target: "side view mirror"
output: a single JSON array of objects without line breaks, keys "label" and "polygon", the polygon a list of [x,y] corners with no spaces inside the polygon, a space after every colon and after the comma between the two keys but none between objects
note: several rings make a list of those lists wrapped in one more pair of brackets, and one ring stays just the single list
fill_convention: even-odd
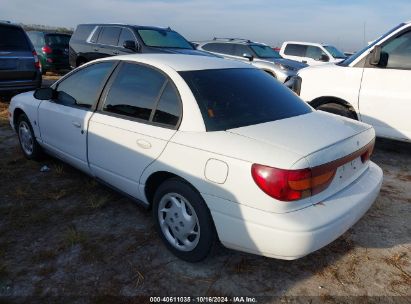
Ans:
[{"label": "side view mirror", "polygon": [[140,45],[135,42],[136,41],[130,40],[126,40],[125,42],[124,40],[123,46],[124,48],[129,49],[133,51],[138,52],[140,51]]},{"label": "side view mirror", "polygon": [[328,55],[324,54],[323,53],[319,59],[319,61],[325,62],[329,62],[330,59]]},{"label": "side view mirror", "polygon": [[241,56],[245,58],[246,58],[250,61],[253,61],[254,57],[254,56],[248,53],[245,53]]},{"label": "side view mirror", "polygon": [[55,96],[55,90],[49,87],[50,88],[42,88],[36,89],[33,95],[34,97],[35,98],[39,100],[50,100],[54,98]]},{"label": "side view mirror", "polygon": [[381,58],[381,46],[377,45],[373,49],[370,54],[370,58],[369,63],[372,65],[376,66],[380,64]]}]

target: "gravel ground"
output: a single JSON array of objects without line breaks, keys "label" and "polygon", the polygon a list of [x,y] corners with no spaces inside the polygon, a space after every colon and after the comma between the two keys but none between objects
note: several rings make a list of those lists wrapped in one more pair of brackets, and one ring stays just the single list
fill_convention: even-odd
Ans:
[{"label": "gravel ground", "polygon": [[[26,161],[19,149],[16,135],[11,131],[7,121],[7,102],[0,103],[0,302],[54,303],[117,303],[125,299],[142,304],[145,300],[131,297],[146,295],[155,296],[206,296],[266,296],[259,299],[259,303],[282,302],[317,303],[367,303],[411,303],[411,145],[378,139],[372,160],[383,168],[385,176],[381,192],[375,204],[355,226],[333,243],[316,252],[296,261],[283,261],[241,253],[219,247],[213,256],[201,263],[189,264],[177,259],[165,249],[155,232],[150,212],[96,182],[84,174],[53,158],[47,157],[40,162]],[[43,164],[50,167],[50,172],[39,172]],[[46,84],[54,80],[48,75]]]}]

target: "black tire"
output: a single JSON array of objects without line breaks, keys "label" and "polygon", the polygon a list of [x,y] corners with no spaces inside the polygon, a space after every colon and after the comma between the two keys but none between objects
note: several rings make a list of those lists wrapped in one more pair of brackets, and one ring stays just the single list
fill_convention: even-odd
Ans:
[{"label": "black tire", "polygon": [[[160,185],[155,194],[153,204],[153,215],[156,228],[161,238],[168,249],[180,259],[190,262],[198,262],[205,259],[211,252],[217,241],[217,235],[213,221],[209,210],[200,194],[191,186],[179,178],[171,178]],[[192,207],[198,220],[199,231],[198,242],[193,249],[186,251],[180,250],[172,245],[163,231],[160,221],[159,210],[160,202],[169,195],[173,195],[177,194],[184,198]],[[172,232],[173,228],[169,227],[169,232]],[[177,218],[173,225],[177,225]]]},{"label": "black tire", "polygon": [[331,113],[345,117],[356,120],[356,117],[352,111],[350,111],[350,109],[345,106],[335,103],[326,103],[317,107],[316,109]]},{"label": "black tire", "polygon": [[[41,147],[36,140],[34,132],[30,122],[26,114],[20,114],[18,118],[17,119],[16,129],[18,136],[21,150],[27,159],[35,160],[39,160],[43,154],[42,151]],[[25,148],[24,149],[22,136],[24,136],[22,133],[21,128],[23,128],[24,127],[28,127],[28,131],[30,134],[32,141],[32,148],[31,152],[27,151],[29,150]]]}]

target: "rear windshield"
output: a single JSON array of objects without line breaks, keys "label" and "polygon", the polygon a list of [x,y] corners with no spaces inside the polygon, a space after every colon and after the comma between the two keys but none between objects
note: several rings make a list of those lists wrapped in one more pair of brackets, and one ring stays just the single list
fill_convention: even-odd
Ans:
[{"label": "rear windshield", "polygon": [[265,72],[258,69],[244,68],[246,69],[220,69],[179,72],[188,84],[196,99],[202,114],[207,131],[219,131],[288,118],[312,112],[310,107],[300,99],[289,89],[280,83],[270,75]]},{"label": "rear windshield", "polygon": [[70,37],[69,35],[53,34],[48,34],[46,37],[46,43],[49,45],[64,45],[68,46],[69,44]]},{"label": "rear windshield", "polygon": [[0,51],[30,51],[30,46],[28,42],[25,34],[23,30],[19,28],[8,26],[0,26]]},{"label": "rear windshield", "polygon": [[150,47],[174,48],[189,49],[194,49],[192,45],[182,36],[178,33],[174,31],[158,29],[139,29],[138,32],[144,43],[146,45]]}]

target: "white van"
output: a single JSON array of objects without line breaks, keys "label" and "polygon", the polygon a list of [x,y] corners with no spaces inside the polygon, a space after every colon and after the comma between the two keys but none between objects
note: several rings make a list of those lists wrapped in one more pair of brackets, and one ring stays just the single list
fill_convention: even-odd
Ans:
[{"label": "white van", "polygon": [[397,26],[364,48],[340,63],[305,68],[300,71],[294,81],[293,88],[301,98],[315,108],[356,119],[371,124],[375,129],[378,136],[411,142],[411,21]]},{"label": "white van", "polygon": [[305,63],[309,65],[317,65],[326,63],[330,62],[335,63],[344,60],[347,56],[342,52],[332,45],[306,42],[287,41],[283,43],[279,53],[284,58],[293,60]]}]

